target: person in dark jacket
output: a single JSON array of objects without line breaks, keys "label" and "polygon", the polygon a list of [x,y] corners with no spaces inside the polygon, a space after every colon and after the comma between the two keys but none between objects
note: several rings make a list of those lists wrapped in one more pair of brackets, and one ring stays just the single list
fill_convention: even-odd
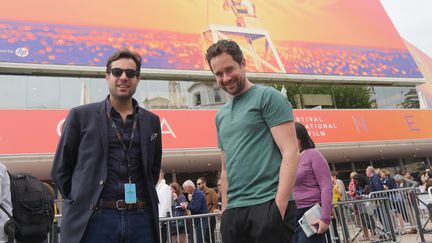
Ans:
[{"label": "person in dark jacket", "polygon": [[138,101],[132,98],[140,81],[141,56],[124,48],[116,52],[107,61],[105,77],[108,85],[109,93],[106,99],[100,102],[79,106],[71,109],[65,122],[52,166],[51,176],[57,188],[64,199],[61,224],[61,242],[72,243],[101,242],[109,243],[127,240],[126,242],[143,243],[159,242],[158,199],[155,186],[157,181],[161,165],[162,145],[160,120],[158,116],[140,107]]},{"label": "person in dark jacket", "polygon": [[384,189],[383,184],[379,175],[376,174],[375,171],[374,167],[370,166],[368,166],[366,170],[366,175],[369,179],[368,188],[369,192],[379,191],[383,191]]},{"label": "person in dark jacket", "polygon": [[[187,204],[187,200],[183,193],[179,184],[174,182],[170,184],[172,195],[172,206],[173,217],[178,217],[187,215],[186,214],[186,209],[182,208],[182,204]],[[180,220],[173,224],[171,224],[171,241],[174,242],[185,243],[186,241],[185,230],[185,225],[183,220]]]},{"label": "person in dark jacket", "polygon": [[[188,180],[183,183],[183,191],[191,195],[191,199],[189,204],[182,204],[182,208],[189,209],[192,215],[203,214],[207,214],[209,213],[206,199],[204,193],[199,190],[191,180]],[[192,220],[195,226],[197,243],[203,243],[203,238],[204,230],[208,230],[208,222],[207,218],[200,218]]]},{"label": "person in dark jacket", "polygon": [[380,169],[380,177],[382,181],[383,186],[385,190],[390,190],[397,189],[398,187],[396,181],[388,170],[383,168],[384,169]]}]

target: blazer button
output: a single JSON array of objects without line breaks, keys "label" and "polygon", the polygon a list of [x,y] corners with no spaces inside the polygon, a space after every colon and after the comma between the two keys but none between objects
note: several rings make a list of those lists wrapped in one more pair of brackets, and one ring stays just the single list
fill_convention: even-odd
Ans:
[{"label": "blazer button", "polygon": [[94,209],[94,205],[92,203],[90,206],[90,210],[93,210]]},{"label": "blazer button", "polygon": [[99,184],[101,187],[104,183],[104,181],[102,180],[101,181],[100,179]]}]

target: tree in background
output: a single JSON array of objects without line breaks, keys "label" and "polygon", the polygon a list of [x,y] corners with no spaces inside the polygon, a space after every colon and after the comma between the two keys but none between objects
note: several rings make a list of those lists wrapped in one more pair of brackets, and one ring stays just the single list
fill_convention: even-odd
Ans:
[{"label": "tree in background", "polygon": [[[286,93],[289,100],[293,107],[298,109],[303,108],[301,104],[299,104],[299,100],[294,97],[300,97],[300,102],[302,95],[307,94],[327,94],[332,96],[334,107],[330,107],[328,108],[347,109],[370,109],[376,107],[376,101],[372,97],[372,91],[370,87],[364,86],[320,85],[307,85],[289,84],[285,85]],[[271,84],[278,90],[282,90],[282,84]]]}]

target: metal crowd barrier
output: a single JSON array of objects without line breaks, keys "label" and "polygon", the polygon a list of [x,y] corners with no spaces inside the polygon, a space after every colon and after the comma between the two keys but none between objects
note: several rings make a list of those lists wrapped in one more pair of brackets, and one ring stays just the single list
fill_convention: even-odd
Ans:
[{"label": "metal crowd barrier", "polygon": [[389,197],[384,197],[382,198],[370,198],[366,199],[350,200],[334,203],[336,223],[336,232],[332,234],[331,242],[359,242],[363,241],[374,242],[400,242],[402,236],[395,229],[395,222],[392,213],[391,203]]},{"label": "metal crowd barrier", "polygon": [[414,207],[417,206],[416,200],[411,197],[415,194],[415,188],[401,188],[397,189],[371,192],[369,195],[372,198],[383,197],[387,197],[391,200],[391,204],[392,214],[396,219],[397,227],[398,231],[402,232],[413,229],[416,229],[417,225],[416,219],[416,215],[414,211]]},{"label": "metal crowd barrier", "polygon": [[421,193],[417,193],[416,196],[418,199],[421,223],[422,223],[422,228],[421,228],[423,233],[432,233],[432,187],[429,187],[427,192]]},{"label": "metal crowd barrier", "polygon": [[51,231],[48,235],[47,238],[46,242],[49,243],[59,243],[60,241],[60,226],[61,214],[56,214],[54,220]]},{"label": "metal crowd barrier", "polygon": [[[220,213],[212,213],[208,214],[204,214],[178,217],[159,218],[160,236],[160,243],[222,243],[222,239],[220,231]],[[49,243],[60,243],[60,234],[61,214],[57,214],[54,221],[51,232],[48,234],[47,241]]]},{"label": "metal crowd barrier", "polygon": [[207,214],[204,214],[175,217],[159,218],[160,233],[160,243],[205,243],[222,243],[222,239],[220,231],[220,213],[211,213]]},{"label": "metal crowd barrier", "polygon": [[421,240],[421,242],[425,242],[424,231],[422,225],[422,221],[424,221],[424,217],[421,216],[425,214],[420,214],[420,209],[424,203],[421,198],[419,188],[410,187],[408,188],[402,188],[390,190],[380,191],[370,193],[370,197],[374,198],[379,197],[388,197],[392,203],[390,204],[392,217],[395,219],[397,231],[401,234],[412,233],[417,233]]},{"label": "metal crowd barrier", "polygon": [[[338,202],[333,204],[336,220],[330,227],[330,232],[331,242],[335,243],[340,242],[360,242],[360,240],[367,240],[377,242],[400,242],[401,236],[406,233],[417,233],[421,242],[425,242],[424,233],[428,233],[432,232],[432,205],[431,196],[424,193],[420,194],[418,188],[399,188],[399,189],[380,191],[370,193],[368,198]],[[222,239],[220,231],[220,213],[214,213],[210,214],[206,214],[177,217],[161,218],[159,223],[161,243],[222,243]],[[52,231],[48,236],[47,243],[59,243],[61,219],[61,214],[56,214]],[[332,227],[335,222],[336,227]],[[57,203],[62,204],[61,200]],[[60,210],[61,205],[57,206]]]}]

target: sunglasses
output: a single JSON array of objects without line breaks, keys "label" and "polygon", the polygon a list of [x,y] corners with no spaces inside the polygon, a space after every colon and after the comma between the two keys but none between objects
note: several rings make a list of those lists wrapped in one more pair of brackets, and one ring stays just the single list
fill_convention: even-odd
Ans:
[{"label": "sunglasses", "polygon": [[121,77],[124,71],[126,74],[127,78],[133,78],[138,76],[138,72],[136,70],[130,69],[128,69],[114,68],[110,70],[110,73],[115,77]]}]

